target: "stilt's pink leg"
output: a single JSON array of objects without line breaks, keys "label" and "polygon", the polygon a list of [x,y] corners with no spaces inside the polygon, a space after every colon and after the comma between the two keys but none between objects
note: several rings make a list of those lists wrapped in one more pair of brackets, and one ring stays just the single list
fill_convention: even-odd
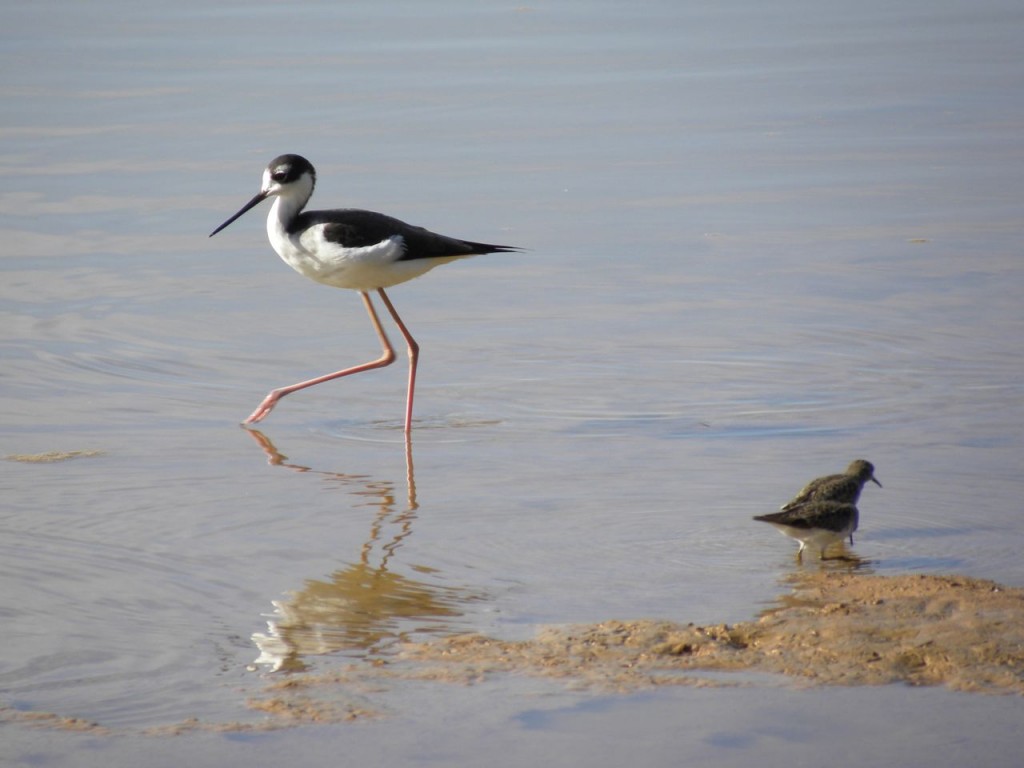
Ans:
[{"label": "stilt's pink leg", "polygon": [[[245,420],[246,424],[258,422],[267,416],[281,398],[294,392],[328,381],[361,372],[390,365],[395,359],[395,353],[384,331],[368,294],[360,291],[361,296],[367,309],[372,324],[382,344],[383,352],[379,359],[360,365],[348,368],[289,386],[272,390],[253,413]],[[397,316],[390,302],[384,294],[380,291],[391,313],[397,320]],[[408,333],[399,321],[399,327],[409,341]],[[409,423],[407,414],[407,432]],[[409,406],[411,409],[411,394]]]},{"label": "stilt's pink leg", "polygon": [[384,290],[379,287],[378,293],[406,341],[410,366],[409,370],[407,400],[405,416],[405,432],[408,436],[411,431],[411,426],[415,383],[419,349],[419,345],[413,338],[404,324]]}]

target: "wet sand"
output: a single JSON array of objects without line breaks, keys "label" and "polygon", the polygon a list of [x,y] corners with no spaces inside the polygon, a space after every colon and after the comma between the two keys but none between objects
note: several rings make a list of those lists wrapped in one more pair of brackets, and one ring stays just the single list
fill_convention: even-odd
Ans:
[{"label": "wet sand", "polygon": [[[374,698],[412,682],[497,685],[509,674],[557,679],[575,691],[630,693],[663,685],[708,687],[765,685],[765,679],[750,673],[774,675],[798,685],[866,686],[899,683],[916,686],[943,686],[956,691],[989,694],[1024,694],[1024,589],[955,575],[884,576],[823,571],[792,576],[792,591],[754,620],[732,624],[696,625],[649,619],[546,628],[531,640],[511,641],[473,634],[403,644],[395,655],[352,664],[326,674],[276,676],[247,705],[264,719],[252,722],[209,723],[196,718],[143,731],[148,736],[174,735],[198,730],[223,732],[278,729],[299,725],[336,723],[388,716],[390,710],[374,703]],[[0,721],[108,735],[114,732],[103,725],[53,713],[18,711],[0,708]]]},{"label": "wet sand", "polygon": [[[529,675],[560,679],[575,690],[628,693],[663,685],[726,686],[764,684],[749,674],[722,675],[715,672],[762,673],[784,676],[801,685],[865,686],[897,683],[938,686],[965,692],[1024,694],[1024,589],[1008,588],[989,581],[956,576],[913,575],[892,577],[831,572],[795,575],[792,592],[758,618],[748,622],[702,626],[649,619],[546,628],[530,641],[506,641],[474,633],[405,645],[394,661],[352,666],[338,673],[293,677],[267,688],[267,697],[256,704],[261,710],[301,721],[334,721],[336,687],[354,684],[362,688],[389,680],[420,680],[464,684],[499,684],[503,675]],[[341,719],[354,719],[371,713],[350,708],[341,711]]]},{"label": "wet sand", "polygon": [[801,683],[824,685],[877,685],[881,684],[942,685],[955,690],[985,693],[1024,693],[1024,590],[966,577],[918,575],[892,577],[824,572],[794,576],[794,591],[754,621],[703,626],[654,620],[608,621],[599,624],[549,629],[526,642],[505,642],[473,634],[407,647],[403,656],[428,667],[421,673],[470,682],[506,671],[567,678],[573,682],[625,691],[665,684],[744,684],[745,677],[701,676],[706,671],[740,671],[786,675]]}]

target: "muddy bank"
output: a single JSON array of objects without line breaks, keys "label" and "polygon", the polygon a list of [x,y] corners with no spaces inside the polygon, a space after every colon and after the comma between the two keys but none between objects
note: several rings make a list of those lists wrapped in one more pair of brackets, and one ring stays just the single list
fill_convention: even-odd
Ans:
[{"label": "muddy bank", "polygon": [[[363,720],[390,714],[381,697],[409,682],[468,684],[499,681],[507,674],[552,678],[576,689],[629,692],[662,685],[720,686],[765,684],[750,673],[767,673],[805,685],[876,685],[892,683],[937,686],[977,693],[1024,694],[1024,590],[966,577],[921,575],[890,577],[843,572],[797,574],[791,580],[792,591],[750,622],[699,626],[656,620],[617,621],[544,629],[531,641],[507,641],[475,634],[400,644],[396,652],[349,664],[322,674],[269,675],[265,687],[246,702],[254,720],[216,723],[192,719],[143,731],[147,735],[169,735],[195,731],[271,730],[295,725]],[[0,721],[105,734],[112,732],[101,724],[59,714],[19,711],[0,705]]]},{"label": "muddy bank", "polygon": [[[555,679],[577,689],[629,692],[662,685],[721,686],[765,684],[763,673],[804,685],[941,685],[957,691],[1024,695],[1024,590],[964,577],[919,575],[891,577],[832,571],[794,575],[791,591],[753,621],[703,626],[655,620],[607,621],[596,624],[546,628],[530,641],[509,641],[473,634],[403,644],[396,655],[318,675],[295,675],[273,682],[251,706],[293,718],[300,713],[310,714],[306,722],[331,720],[341,692],[358,695],[397,687],[403,681],[471,684],[500,681],[505,674],[528,675]],[[350,701],[340,719],[362,718],[374,714],[372,706],[357,709]]]},{"label": "muddy bank", "polygon": [[[418,674],[473,681],[506,671],[564,678],[583,684],[621,690],[668,684],[730,684],[728,676],[701,677],[701,671],[743,671],[785,675],[807,684],[860,685],[903,683],[914,685],[943,685],[955,690],[994,693],[1024,693],[1024,590],[963,577],[918,575],[895,577],[824,572],[793,577],[794,591],[754,621],[728,625],[699,626],[652,620],[620,621],[546,630],[530,641],[508,642],[471,634],[404,647],[402,657],[425,667]],[[733,682],[744,683],[742,674]]]}]

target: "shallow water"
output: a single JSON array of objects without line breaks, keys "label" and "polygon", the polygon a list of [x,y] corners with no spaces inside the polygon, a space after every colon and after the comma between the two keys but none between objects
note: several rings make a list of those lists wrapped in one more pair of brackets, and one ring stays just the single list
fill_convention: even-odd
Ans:
[{"label": "shallow water", "polygon": [[[0,612],[9,628],[0,667],[2,702],[132,730],[184,720],[257,720],[243,705],[274,667],[317,670],[384,652],[405,634],[468,631],[529,637],[539,624],[637,617],[716,622],[748,619],[783,590],[795,546],[749,517],[778,507],[807,480],[866,457],[885,486],[865,489],[855,553],[876,573],[953,572],[1023,584],[1020,462],[1024,416],[1021,103],[1020,10],[1014,3],[720,4],[398,4],[357,7],[179,3],[159,9],[107,2],[10,8],[0,54],[6,188],[0,196],[2,454],[95,450],[98,455],[51,463],[0,462]],[[253,436],[237,426],[269,389],[372,357],[378,350],[357,298],[298,279],[268,249],[258,209],[209,241],[205,235],[255,193],[263,164],[281,152],[303,152],[320,171],[314,206],[355,205],[388,212],[449,234],[528,248],[448,266],[390,293],[423,347],[411,457],[402,441],[403,365],[287,397]],[[443,701],[469,722],[451,744],[452,762],[474,763],[520,731],[530,700],[506,681]],[[938,692],[823,692],[788,698],[798,719],[821,706],[853,709],[852,735],[896,748],[906,740],[870,722],[870,710],[905,698],[908,734],[960,698]],[[395,702],[395,718],[371,726],[414,745],[438,725]],[[665,696],[610,704],[606,720],[630,714],[674,729]],[[724,694],[693,690],[677,696],[756,729],[756,707],[737,712]],[[585,711],[588,695],[559,693],[569,730],[605,732]],[[343,727],[315,735],[263,735],[264,745],[351,738]],[[513,702],[494,723],[478,712],[505,690]],[[232,762],[208,736],[192,735],[190,749]],[[707,759],[728,765],[732,746],[707,736]],[[40,758],[42,765],[70,760],[73,738]],[[998,765],[1003,742],[994,738],[975,755]],[[1016,701],[983,705],[1019,715]],[[36,737],[17,727],[27,757]]]}]

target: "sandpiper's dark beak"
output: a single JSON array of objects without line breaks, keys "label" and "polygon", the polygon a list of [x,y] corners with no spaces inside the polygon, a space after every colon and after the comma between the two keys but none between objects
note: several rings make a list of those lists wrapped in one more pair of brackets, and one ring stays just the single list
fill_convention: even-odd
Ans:
[{"label": "sandpiper's dark beak", "polygon": [[870,480],[880,487],[883,487],[881,483],[876,478],[872,476]]},{"label": "sandpiper's dark beak", "polygon": [[210,238],[225,228],[251,209],[264,200],[267,196],[266,192],[262,191],[255,196],[236,213],[213,231],[209,236]]}]

